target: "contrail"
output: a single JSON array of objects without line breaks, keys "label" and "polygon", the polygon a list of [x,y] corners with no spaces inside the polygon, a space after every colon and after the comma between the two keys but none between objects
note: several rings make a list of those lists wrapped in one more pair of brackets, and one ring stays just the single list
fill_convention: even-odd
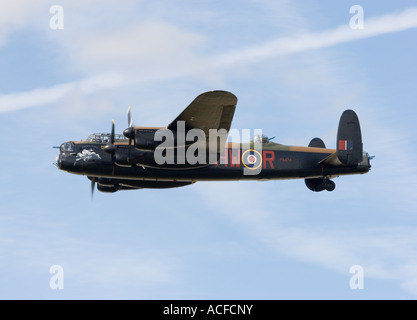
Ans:
[{"label": "contrail", "polygon": [[293,37],[278,38],[267,42],[254,45],[246,48],[242,48],[219,56],[215,61],[215,66],[220,67],[227,67],[242,64],[249,64],[254,63],[277,56],[284,55],[325,48],[340,44],[373,37],[381,35],[403,31],[417,27],[417,8],[410,8],[398,14],[390,14],[375,18],[365,19],[364,29],[351,29],[348,21],[343,25],[336,28],[319,32],[313,32],[300,35]]},{"label": "contrail", "polygon": [[[319,32],[312,32],[292,37],[278,38],[270,41],[231,51],[227,53],[207,58],[212,62],[209,68],[229,68],[244,64],[258,63],[263,60],[278,56],[325,48],[336,45],[373,37],[381,35],[403,31],[417,27],[417,8],[410,8],[400,13],[390,14],[374,18],[365,19],[364,29],[351,29],[348,21],[343,25],[336,28]],[[26,108],[39,106],[59,101],[77,87],[86,94],[109,88],[114,88],[126,84],[126,79],[121,75],[99,75],[72,82],[66,83],[45,88],[40,88],[29,91],[6,94],[0,94],[0,113],[10,112]],[[173,75],[167,71],[168,78],[181,76],[177,74]],[[184,71],[186,76],[192,76],[188,71]],[[164,77],[158,77],[147,80],[157,80]],[[201,69],[198,69],[198,74],[201,74]]]}]

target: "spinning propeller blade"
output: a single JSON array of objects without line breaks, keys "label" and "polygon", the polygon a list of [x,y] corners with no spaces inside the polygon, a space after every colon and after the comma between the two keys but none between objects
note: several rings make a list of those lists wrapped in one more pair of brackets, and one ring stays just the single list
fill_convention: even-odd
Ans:
[{"label": "spinning propeller blade", "polygon": [[95,187],[96,178],[92,178],[91,181],[91,199],[93,199],[93,198]]},{"label": "spinning propeller blade", "polygon": [[115,134],[115,122],[116,121],[112,120],[112,127],[111,134],[110,138],[111,144],[114,144]]},{"label": "spinning propeller blade", "polygon": [[132,143],[132,141],[135,137],[135,134],[133,125],[133,121],[131,115],[131,107],[129,106],[127,114],[128,120],[128,127],[129,128],[125,129],[123,133],[125,137],[129,138],[129,147]]},{"label": "spinning propeller blade", "polygon": [[127,114],[128,116],[128,126],[131,127],[133,126],[133,122],[131,116],[131,108],[129,105]]},{"label": "spinning propeller blade", "polygon": [[123,134],[124,134],[125,137],[129,138],[129,156],[130,158],[130,154],[132,142],[133,141],[135,137],[135,133],[133,125],[133,121],[131,115],[131,108],[129,105],[127,113],[128,121],[128,128],[124,130]]},{"label": "spinning propeller blade", "polygon": [[112,127],[111,131],[110,140],[104,147],[104,151],[112,155],[112,161],[114,161],[113,157],[115,152],[116,152],[116,148],[114,144],[115,138],[115,122],[116,121],[112,120]]}]

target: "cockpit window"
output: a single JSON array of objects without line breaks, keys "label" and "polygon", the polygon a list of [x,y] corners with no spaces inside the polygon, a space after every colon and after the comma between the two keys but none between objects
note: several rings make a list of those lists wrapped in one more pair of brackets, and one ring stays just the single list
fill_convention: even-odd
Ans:
[{"label": "cockpit window", "polygon": [[275,137],[270,138],[267,136],[263,134],[258,134],[260,135],[256,135],[252,138],[252,142],[257,143],[270,143]]},{"label": "cockpit window", "polygon": [[[94,133],[89,136],[86,141],[93,143],[105,144],[110,141],[110,133]],[[124,135],[120,134],[115,134],[115,142],[124,142],[128,140]]]},{"label": "cockpit window", "polygon": [[74,143],[70,142],[66,142],[61,145],[60,150],[62,153],[67,152],[73,152],[75,151],[75,147]]}]

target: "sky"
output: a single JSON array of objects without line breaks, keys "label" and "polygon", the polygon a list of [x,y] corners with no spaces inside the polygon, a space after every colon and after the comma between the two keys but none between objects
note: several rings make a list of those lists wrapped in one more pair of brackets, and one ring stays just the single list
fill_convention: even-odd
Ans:
[{"label": "sky", "polygon": [[[341,1],[319,0],[143,1],[2,0],[0,4],[0,147],[2,151],[0,177],[0,299],[340,299],[417,299],[417,167],[415,163],[417,72],[417,6],[414,1]],[[228,90],[239,98],[232,126],[236,129],[260,129],[281,144],[306,146],[313,137],[321,137],[328,148],[335,148],[339,117],[346,108],[355,110],[361,122],[364,149],[374,157],[369,174],[335,178],[336,191],[316,193],[309,191],[302,180],[255,182],[201,182],[179,189],[122,191],[111,195],[96,191],[91,201],[89,179],[57,170],[53,165],[61,142],[84,139],[93,132],[110,132],[112,118],[120,134],[127,126],[126,110],[131,105],[134,124],[138,126],[166,126],[199,94],[211,90]]]}]

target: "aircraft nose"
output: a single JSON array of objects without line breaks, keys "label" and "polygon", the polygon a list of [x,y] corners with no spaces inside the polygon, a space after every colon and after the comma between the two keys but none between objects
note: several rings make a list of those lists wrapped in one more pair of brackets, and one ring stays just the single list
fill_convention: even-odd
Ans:
[{"label": "aircraft nose", "polygon": [[58,157],[58,167],[60,170],[69,171],[73,171],[75,170],[77,166],[76,165],[75,156],[63,153],[61,153]]},{"label": "aircraft nose", "polygon": [[57,147],[60,151],[59,155],[56,157],[56,161],[54,164],[57,168],[63,170],[67,170],[71,168],[73,166],[74,162],[74,158],[75,146],[73,142],[65,142],[59,147]]},{"label": "aircraft nose", "polygon": [[[57,168],[60,169],[60,158],[62,153],[61,150],[60,151],[60,152],[55,158],[55,162],[51,163]],[[61,146],[53,146],[53,149],[59,149],[61,148],[59,147]]]},{"label": "aircraft nose", "polygon": [[68,155],[67,155],[61,151],[59,155],[56,156],[56,161],[52,164],[58,169],[63,170],[67,169],[70,162]]}]

